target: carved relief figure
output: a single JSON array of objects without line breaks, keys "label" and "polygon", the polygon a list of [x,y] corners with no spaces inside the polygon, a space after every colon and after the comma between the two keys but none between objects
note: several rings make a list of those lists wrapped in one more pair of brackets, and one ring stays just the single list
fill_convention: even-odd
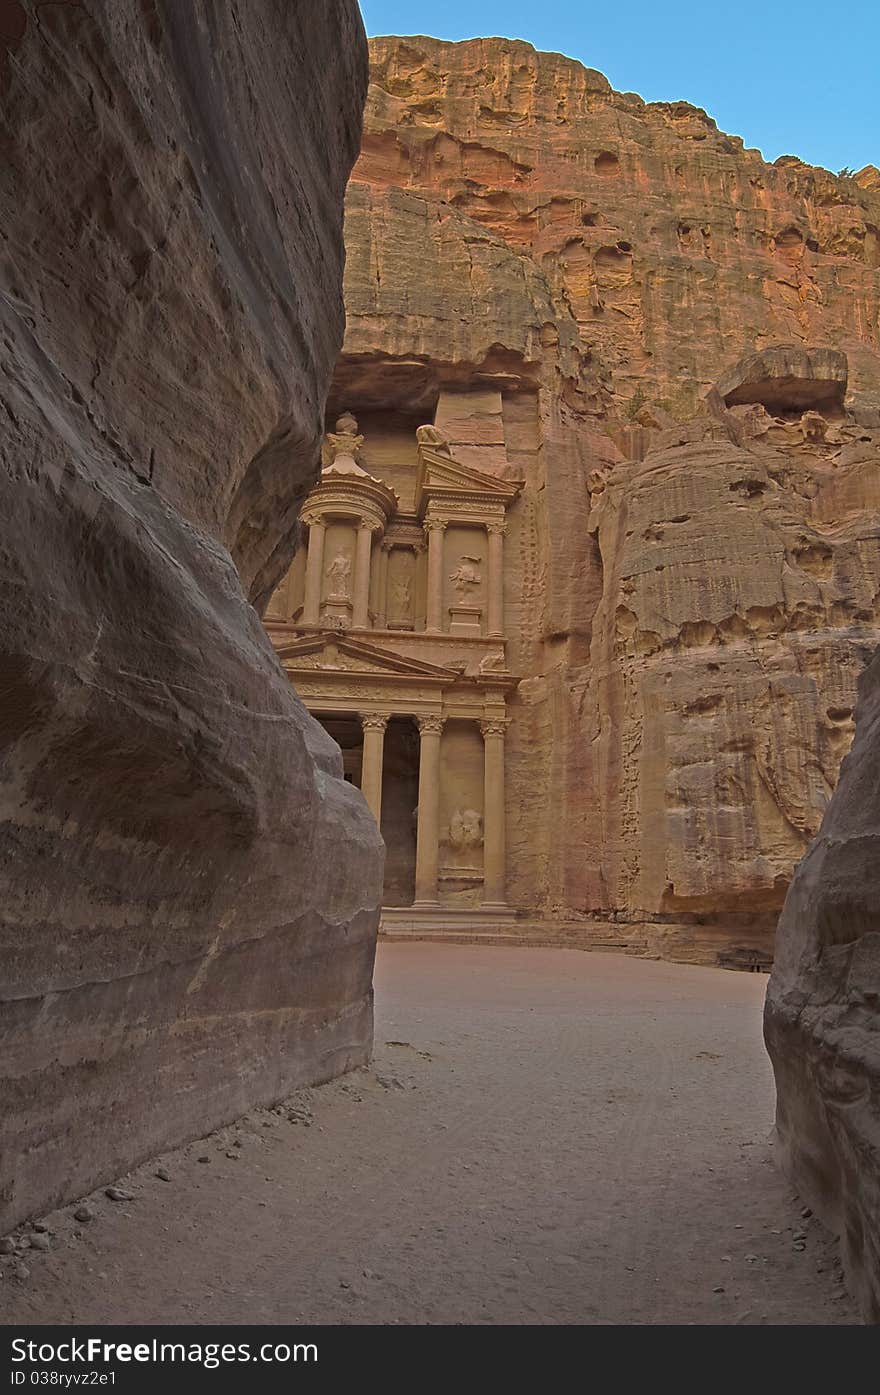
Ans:
[{"label": "carved relief figure", "polygon": [[431,424],[425,424],[416,429],[416,439],[419,446],[426,446],[439,453],[451,456],[451,448],[447,438],[439,428]]},{"label": "carved relief figure", "polygon": [[334,558],[327,568],[325,574],[330,585],[328,599],[337,600],[348,600],[350,593],[350,580],[352,567],[350,559],[344,554],[340,552]]},{"label": "carved relief figure", "polygon": [[481,846],[483,841],[482,830],[482,817],[478,812],[472,809],[459,809],[452,814],[449,827],[448,842],[454,848],[462,850]]},{"label": "carved relief figure", "polygon": [[399,578],[392,584],[392,599],[397,613],[404,616],[410,614],[411,596],[411,584],[409,578]]},{"label": "carved relief figure", "polygon": [[478,566],[482,559],[476,556],[463,555],[459,561],[459,565],[449,578],[453,583],[456,596],[461,600],[466,600],[472,593],[473,589],[481,583],[481,577]]}]

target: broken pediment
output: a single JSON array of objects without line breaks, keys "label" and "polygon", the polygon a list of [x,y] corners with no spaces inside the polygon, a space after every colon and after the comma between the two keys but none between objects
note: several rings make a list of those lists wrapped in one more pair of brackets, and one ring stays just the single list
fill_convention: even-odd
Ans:
[{"label": "broken pediment", "polygon": [[505,507],[516,499],[522,488],[522,482],[502,480],[465,465],[444,452],[422,445],[419,450],[419,469],[416,491],[416,508],[420,516],[431,499],[462,499],[503,504]]}]

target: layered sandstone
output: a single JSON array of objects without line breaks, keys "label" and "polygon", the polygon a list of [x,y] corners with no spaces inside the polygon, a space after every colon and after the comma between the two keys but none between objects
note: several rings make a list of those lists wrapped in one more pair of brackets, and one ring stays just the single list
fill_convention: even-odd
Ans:
[{"label": "layered sandstone", "polygon": [[510,669],[520,677],[507,740],[508,896],[523,914],[615,922],[603,935],[629,947],[693,958],[772,953],[773,926],[795,866],[816,830],[850,739],[857,677],[878,636],[877,541],[880,530],[880,191],[875,170],[840,178],[787,157],[771,165],[688,104],[647,104],[572,60],[499,38],[450,44],[423,38],[371,40],[371,80],[362,150],[347,197],[346,338],[331,408],[356,408],[372,468],[396,468],[417,422],[437,417],[461,461],[524,483],[504,544]]},{"label": "layered sandstone", "polygon": [[0,584],[3,604],[0,973],[0,1227],[113,1176],[153,1150],[199,1134],[245,1109],[365,1060],[371,1041],[371,974],[381,873],[380,842],[361,796],[343,781],[339,751],[297,701],[266,639],[257,613],[290,560],[298,504],[316,476],[326,388],[343,333],[341,199],[359,137],[367,65],[362,27],[352,0],[305,8],[276,0],[218,6],[90,0],[80,5],[11,4],[4,19],[2,122],[2,315]]}]

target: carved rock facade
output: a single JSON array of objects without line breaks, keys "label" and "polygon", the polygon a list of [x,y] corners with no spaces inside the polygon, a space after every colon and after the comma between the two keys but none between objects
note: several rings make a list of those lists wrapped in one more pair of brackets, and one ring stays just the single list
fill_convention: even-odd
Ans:
[{"label": "carved rock facade", "polygon": [[233,7],[88,0],[79,5],[12,4],[4,9],[2,125],[3,373],[0,377],[0,586],[2,590],[0,908],[0,1227],[107,1180],[149,1154],[366,1059],[371,1043],[371,976],[381,878],[381,847],[364,801],[344,780],[339,753],[292,693],[257,616],[291,559],[296,512],[317,475],[324,397],[342,334],[342,196],[358,143],[366,74],[365,42],[356,4],[341,0],[307,8],[271,0]]},{"label": "carved rock facade", "polygon": [[[452,44],[420,38],[371,40],[372,75],[362,150],[347,197],[346,337],[331,396],[328,429],[343,410],[356,413],[368,470],[401,498],[413,484],[432,424],[459,465],[518,486],[507,512],[503,562],[505,670],[517,684],[507,697],[505,898],[523,916],[578,924],[599,943],[709,962],[766,963],[791,871],[814,835],[850,739],[857,677],[878,638],[877,557],[880,443],[880,194],[872,170],[841,179],[787,157],[770,165],[687,104],[646,104],[573,61],[501,39]],[[427,629],[415,582],[391,577],[387,612]],[[456,570],[465,609],[468,561],[443,559],[445,585]]]}]

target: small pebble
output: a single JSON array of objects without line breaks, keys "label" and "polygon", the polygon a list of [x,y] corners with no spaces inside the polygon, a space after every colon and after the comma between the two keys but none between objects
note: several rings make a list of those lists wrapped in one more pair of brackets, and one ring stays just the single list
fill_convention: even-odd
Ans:
[{"label": "small pebble", "polygon": [[47,1224],[38,1221],[32,1222],[32,1230],[37,1233],[47,1233],[49,1228]]},{"label": "small pebble", "polygon": [[713,1293],[719,1294],[725,1292],[725,1288],[721,1285],[713,1287]]},{"label": "small pebble", "polygon": [[207,1155],[200,1155],[197,1160],[199,1163],[206,1164],[210,1162],[210,1157]]},{"label": "small pebble", "polygon": [[793,1249],[800,1252],[804,1251],[806,1247],[804,1241],[800,1241],[793,1244]]},{"label": "small pebble", "polygon": [[758,1256],[754,1254],[746,1254],[744,1257],[746,1262],[751,1263],[756,1263],[758,1259]]},{"label": "small pebble", "polygon": [[163,1167],[156,1168],[155,1176],[160,1180],[167,1182],[171,1182],[171,1177],[168,1171]]},{"label": "small pebble", "polygon": [[813,1216],[812,1208],[806,1207],[802,1209],[801,1214],[802,1219],[809,1219]]},{"label": "small pebble", "polygon": [[233,1160],[239,1160],[240,1155],[236,1152],[231,1150],[226,1152],[226,1158]]},{"label": "small pebble", "polygon": [[16,1253],[16,1245],[14,1240],[11,1236],[7,1236],[0,1239],[0,1255],[10,1255]]},{"label": "small pebble", "polygon": [[350,1289],[351,1286],[349,1282],[341,1280],[339,1285],[341,1289]]},{"label": "small pebble", "polygon": [[25,1250],[31,1247],[31,1243],[30,1236],[24,1235],[19,1238],[19,1248]]},{"label": "small pebble", "polygon": [[87,1223],[95,1219],[95,1210],[87,1203],[78,1208],[74,1213],[74,1217],[78,1222]]},{"label": "small pebble", "polygon": [[122,1202],[134,1200],[134,1194],[122,1188],[111,1186],[105,1189],[105,1195],[114,1202]]},{"label": "small pebble", "polygon": [[30,1249],[40,1251],[49,1251],[51,1247],[49,1236],[45,1234],[35,1233],[30,1238]]}]

